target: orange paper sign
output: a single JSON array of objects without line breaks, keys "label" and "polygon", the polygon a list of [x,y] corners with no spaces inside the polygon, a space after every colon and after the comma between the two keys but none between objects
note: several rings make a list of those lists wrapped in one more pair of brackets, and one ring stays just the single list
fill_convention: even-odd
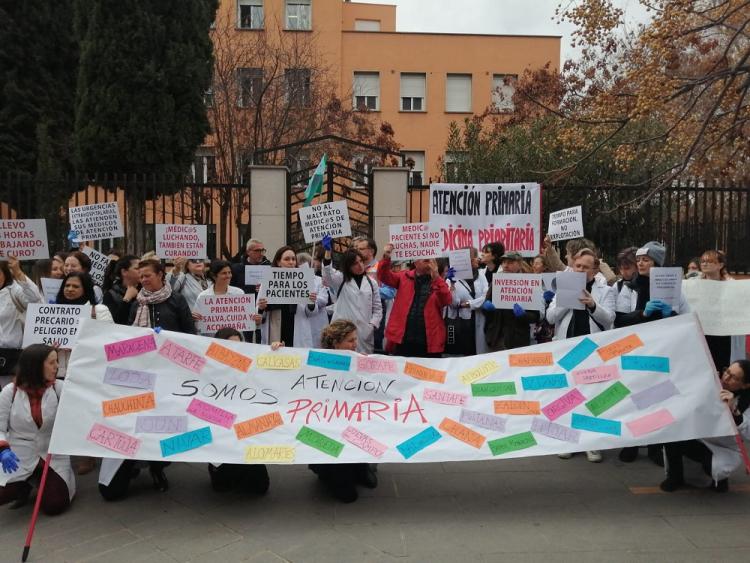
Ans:
[{"label": "orange paper sign", "polygon": [[639,337],[635,334],[631,334],[631,335],[600,348],[597,351],[603,361],[607,361],[611,359],[622,355],[628,353],[637,348],[643,346],[643,343]]},{"label": "orange paper sign", "polygon": [[212,342],[206,352],[206,356],[226,365],[243,372],[247,372],[252,363],[251,359],[228,348]]},{"label": "orange paper sign", "polygon": [[524,415],[531,415],[540,414],[540,401],[534,401],[502,400],[496,400],[494,403],[494,412],[497,414]]},{"label": "orange paper sign", "polygon": [[542,366],[548,366],[553,364],[553,358],[552,353],[527,353],[523,354],[509,354],[509,362],[510,366],[517,367]]},{"label": "orange paper sign", "polygon": [[156,408],[155,401],[155,394],[152,392],[142,394],[129,396],[116,399],[102,401],[102,406],[103,416],[107,417],[120,415],[154,409]]},{"label": "orange paper sign", "polygon": [[424,366],[406,361],[404,369],[404,373],[417,379],[444,384],[446,376],[446,371],[432,369]]},{"label": "orange paper sign", "polygon": [[446,417],[444,418],[439,427],[443,431],[457,439],[466,443],[478,449],[482,447],[486,439],[484,436],[466,426]]},{"label": "orange paper sign", "polygon": [[261,433],[268,431],[276,427],[283,425],[283,421],[280,412],[276,411],[271,413],[243,421],[234,425],[234,429],[238,439],[243,439]]}]

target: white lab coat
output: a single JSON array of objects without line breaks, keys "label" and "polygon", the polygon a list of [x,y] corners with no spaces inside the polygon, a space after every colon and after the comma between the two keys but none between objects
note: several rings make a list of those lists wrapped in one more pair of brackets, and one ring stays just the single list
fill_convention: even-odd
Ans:
[{"label": "white lab coat", "polygon": [[[57,380],[54,386],[47,389],[42,397],[41,406],[43,423],[39,429],[32,418],[29,398],[25,391],[17,389],[14,397],[15,384],[8,384],[0,393],[0,441],[6,441],[19,459],[19,468],[11,474],[0,473],[0,487],[12,482],[24,481],[30,477],[38,465],[39,460],[44,460],[47,455],[52,431],[58,406],[58,399],[63,389],[63,381]],[[67,484],[70,500],[74,496],[76,487],[74,474],[69,456],[61,455],[52,455],[50,466]]]},{"label": "white lab coat", "polygon": [[[625,283],[616,298],[616,304],[615,311],[621,313],[629,313],[635,311],[636,309],[638,297],[638,293]],[[690,312],[690,308],[685,296],[681,292],[679,302],[677,307],[673,307],[673,311],[677,314],[685,314]]]},{"label": "white lab coat", "polygon": [[[202,291],[197,297],[195,303],[195,312],[197,312],[197,304],[198,300],[203,298],[207,296],[216,296],[213,284],[207,289]],[[239,296],[240,295],[245,295],[244,291],[240,288],[229,285],[227,289],[226,295],[230,296],[233,295]],[[200,333],[201,335],[206,336],[213,336],[214,333]],[[197,327],[197,320],[196,325]]]},{"label": "white lab coat", "polygon": [[[323,287],[321,277],[315,276],[315,285],[313,291],[317,292],[317,296],[314,310],[310,310],[307,305],[298,304],[296,309],[295,318],[293,347],[303,347],[310,348],[314,347],[313,325],[312,320],[317,316],[326,314],[325,309],[328,299],[328,291]],[[263,315],[263,319],[261,327],[261,344],[272,344],[269,341],[269,316],[274,311],[266,311]],[[258,295],[264,295],[264,287],[261,285]],[[285,343],[288,347],[290,343]]]},{"label": "white lab coat", "polygon": [[[481,308],[486,299],[489,286],[484,274],[480,272],[474,280],[474,298],[470,293],[468,284],[466,280],[457,280],[452,286],[452,291],[453,301],[446,309],[447,318],[455,319],[458,316],[464,319],[470,319],[472,312],[474,313],[475,331],[476,354],[489,353],[484,332],[485,320],[485,316],[482,312]],[[459,308],[460,302],[469,301],[469,308]]]},{"label": "white lab coat", "polygon": [[[735,435],[715,438],[708,438],[701,440],[712,451],[712,476],[715,481],[718,481],[728,477],[743,464],[743,460]],[[739,435],[741,439],[750,440],[750,407],[743,412],[743,421],[738,427]]]},{"label": "white lab coat", "polygon": [[[594,312],[589,315],[589,326],[591,334],[612,329],[615,317],[615,308],[616,304],[615,289],[607,285],[603,278],[595,277],[591,292],[596,305]],[[546,312],[547,322],[555,326],[555,334],[553,340],[566,340],[569,326],[575,310],[557,306],[557,297],[555,295]],[[596,323],[598,322],[601,328]]]},{"label": "white lab coat", "polygon": [[[25,309],[29,303],[42,303],[42,296],[37,286],[28,277],[23,282],[14,281],[0,291],[0,348],[21,348],[23,337],[23,321],[25,317]],[[16,301],[24,311],[20,313],[10,296],[11,292]]]}]

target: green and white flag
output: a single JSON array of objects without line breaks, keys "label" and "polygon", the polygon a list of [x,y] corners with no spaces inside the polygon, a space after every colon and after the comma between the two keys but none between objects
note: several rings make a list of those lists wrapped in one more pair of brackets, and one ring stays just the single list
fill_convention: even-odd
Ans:
[{"label": "green and white flag", "polygon": [[323,178],[326,168],[327,161],[326,154],[324,154],[309,181],[305,193],[305,197],[304,206],[309,206],[314,198],[322,191]]}]

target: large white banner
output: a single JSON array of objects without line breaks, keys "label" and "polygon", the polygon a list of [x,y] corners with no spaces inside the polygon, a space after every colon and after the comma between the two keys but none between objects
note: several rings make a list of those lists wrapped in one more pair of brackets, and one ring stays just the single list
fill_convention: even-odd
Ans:
[{"label": "large white banner", "polygon": [[494,459],[602,449],[734,434],[735,428],[727,407],[718,400],[719,384],[695,315],[685,315],[632,327],[516,350],[464,358],[428,359],[360,355],[351,352],[289,348],[271,352],[270,347],[119,325],[100,326],[84,320],[71,360],[49,450],[58,454],[138,458],[148,460],[254,463],[419,462]]},{"label": "large white banner", "polygon": [[482,248],[488,243],[498,241],[502,243],[507,251],[516,251],[527,257],[533,257],[539,253],[541,238],[541,186],[535,183],[515,184],[430,184],[430,230],[440,232],[441,252],[468,247]]},{"label": "large white banner", "polygon": [[696,279],[682,281],[682,291],[692,311],[698,315],[705,334],[710,335],[743,335],[750,334],[750,280],[734,280],[720,281]]}]

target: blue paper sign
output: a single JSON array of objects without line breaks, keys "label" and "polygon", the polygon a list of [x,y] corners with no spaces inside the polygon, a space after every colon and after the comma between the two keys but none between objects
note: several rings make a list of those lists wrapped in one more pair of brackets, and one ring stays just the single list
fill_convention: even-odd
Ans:
[{"label": "blue paper sign", "polygon": [[329,369],[345,371],[350,371],[351,357],[352,356],[313,351],[309,351],[307,361],[307,365]]},{"label": "blue paper sign", "polygon": [[666,373],[670,373],[670,362],[668,357],[650,356],[635,356],[621,356],[621,368],[624,370],[648,371]]},{"label": "blue paper sign", "polygon": [[204,427],[195,430],[174,436],[160,441],[162,456],[165,457],[198,448],[212,442],[212,436],[210,427]]},{"label": "blue paper sign", "polygon": [[598,348],[597,344],[589,338],[585,338],[580,342],[561,359],[557,363],[566,370],[570,371],[581,363]]},{"label": "blue paper sign", "polygon": [[568,386],[567,378],[565,374],[548,374],[550,375],[527,376],[521,377],[523,389],[527,391],[564,388]]},{"label": "blue paper sign", "polygon": [[621,436],[621,422],[613,420],[597,418],[579,414],[573,412],[571,426],[575,429]]},{"label": "blue paper sign", "polygon": [[443,436],[432,426],[428,427],[428,428],[396,446],[401,455],[407,460],[417,453],[439,440]]}]

